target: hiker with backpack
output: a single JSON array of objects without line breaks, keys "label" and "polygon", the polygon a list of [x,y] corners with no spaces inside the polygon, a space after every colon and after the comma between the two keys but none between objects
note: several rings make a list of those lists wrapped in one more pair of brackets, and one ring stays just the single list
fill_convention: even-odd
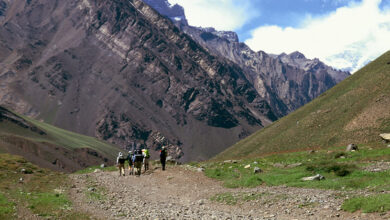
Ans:
[{"label": "hiker with backpack", "polygon": [[133,175],[134,173],[134,166],[132,157],[133,155],[132,151],[129,151],[126,160],[127,158],[129,169],[129,175]]},{"label": "hiker with backpack", "polygon": [[119,169],[119,176],[121,176],[122,175],[122,171],[123,171],[123,176],[125,176],[125,160],[126,160],[123,155],[122,152],[119,152],[117,159],[117,165]]},{"label": "hiker with backpack", "polygon": [[133,159],[133,163],[135,174],[139,176],[141,175],[141,171],[143,159],[142,150],[140,149],[138,149],[134,151]]},{"label": "hiker with backpack", "polygon": [[167,153],[167,149],[163,146],[160,152],[160,161],[162,166],[162,170],[165,170],[166,163]]},{"label": "hiker with backpack", "polygon": [[149,162],[150,154],[148,149],[147,148],[143,148],[145,149],[142,149],[143,161],[144,169],[145,173],[148,169],[149,171]]}]

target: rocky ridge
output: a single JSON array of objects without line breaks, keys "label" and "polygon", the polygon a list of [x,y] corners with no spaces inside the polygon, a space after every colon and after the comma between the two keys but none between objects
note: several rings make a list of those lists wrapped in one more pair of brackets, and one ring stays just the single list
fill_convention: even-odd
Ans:
[{"label": "rocky ridge", "polygon": [[[246,44],[239,42],[236,32],[226,31],[217,31],[213,28],[208,28],[194,27],[187,24],[176,23],[178,27],[193,38],[193,39],[206,48],[212,53],[226,58],[239,65],[248,74],[248,79],[256,89],[259,95],[270,104],[277,118],[284,116],[309,102],[350,75],[348,72],[338,70],[326,65],[317,59],[311,60],[305,58],[303,54],[296,52],[289,54],[273,55],[260,51],[256,52],[250,49]],[[146,2],[162,14],[166,12],[163,8],[170,4],[166,0],[150,0]],[[182,17],[186,17],[183,11]]]}]

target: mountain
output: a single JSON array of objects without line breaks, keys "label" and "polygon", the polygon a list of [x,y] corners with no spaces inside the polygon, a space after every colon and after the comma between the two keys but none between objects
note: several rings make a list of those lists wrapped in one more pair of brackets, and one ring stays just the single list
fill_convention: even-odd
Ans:
[{"label": "mountain", "polygon": [[282,152],[307,149],[310,148],[325,148],[333,146],[341,146],[353,143],[360,145],[367,145],[373,147],[382,146],[379,134],[384,133],[390,133],[390,90],[390,51],[389,51],[351,76],[306,105],[262,130],[239,142],[216,157],[218,159],[242,157],[253,157],[275,152]]},{"label": "mountain", "polygon": [[107,165],[114,164],[119,148],[109,144],[97,140],[97,139],[77,134],[34,120],[30,118],[21,116],[5,108],[0,106],[0,153],[10,153],[22,156],[28,160],[42,167],[60,171],[75,171],[86,167],[103,163]]},{"label": "mountain", "polygon": [[[240,66],[249,75],[248,80],[256,89],[259,95],[269,103],[277,118],[284,116],[307,103],[335,85],[350,75],[349,72],[336,70],[331,67],[326,65],[317,59],[312,60],[306,59],[303,54],[296,52],[289,54],[274,55],[268,54],[262,51],[257,52],[253,51],[245,44],[240,42],[236,33],[229,31],[217,31],[213,28],[203,28],[190,26],[187,22],[175,23],[179,28],[190,36],[201,45],[208,49],[212,53],[226,58]],[[162,14],[172,18],[166,13],[171,6],[167,0],[150,0],[145,1]],[[185,18],[184,9],[179,16]]]},{"label": "mountain", "polygon": [[237,141],[268,124],[277,117],[272,106],[264,98],[260,96],[249,80],[250,76],[237,64],[210,52],[181,31],[167,18],[163,17],[140,0],[75,0],[63,1],[41,0],[1,0],[0,41],[0,103],[18,112],[71,131],[100,138],[127,149],[134,142],[146,144],[153,149],[152,156],[156,156],[158,149],[163,145],[169,145],[169,154],[186,161],[209,158]]}]

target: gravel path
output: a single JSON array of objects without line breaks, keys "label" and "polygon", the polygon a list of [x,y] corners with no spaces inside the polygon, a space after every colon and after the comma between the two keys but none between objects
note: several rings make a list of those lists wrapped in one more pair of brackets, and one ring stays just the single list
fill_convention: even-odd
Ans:
[{"label": "gravel path", "polygon": [[[100,172],[89,174],[70,175],[75,184],[70,193],[78,209],[89,213],[97,219],[290,219],[390,219],[390,213],[378,214],[365,214],[360,212],[350,213],[341,211],[340,207],[347,194],[331,190],[306,189],[286,187],[271,187],[261,186],[250,189],[229,189],[222,187],[220,182],[207,178],[202,173],[187,169],[183,166],[170,167],[165,171],[156,168],[139,177],[133,176],[119,176],[117,172]],[[228,195],[223,202],[235,201],[227,204],[209,199],[216,195]],[[102,194],[101,198],[95,198],[87,197],[88,193]]]}]

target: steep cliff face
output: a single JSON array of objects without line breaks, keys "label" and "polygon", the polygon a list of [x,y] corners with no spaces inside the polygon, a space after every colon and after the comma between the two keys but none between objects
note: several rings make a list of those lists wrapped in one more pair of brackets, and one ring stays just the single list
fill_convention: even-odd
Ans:
[{"label": "steep cliff face", "polygon": [[144,143],[156,150],[168,143],[171,154],[186,160],[204,159],[212,156],[276,118],[271,105],[260,95],[248,80],[252,78],[237,65],[223,58],[213,55],[140,0],[71,0],[67,1],[49,0],[15,0],[7,3],[3,18],[0,22],[0,103],[24,114],[30,115],[66,129],[97,137],[125,147],[129,146],[133,141]]},{"label": "steep cliff face", "polygon": [[254,52],[245,44],[216,33],[207,30],[189,26],[182,25],[181,29],[188,34],[199,43],[210,50],[210,52],[226,58],[237,64],[250,76],[249,81],[252,82],[258,93],[261,97],[269,102],[274,110],[275,114],[279,117],[283,116],[306,104],[350,75],[348,72],[340,71],[334,69],[326,65],[317,59],[311,60],[305,58],[303,54],[296,52],[291,54],[270,55],[262,51]]},{"label": "steep cliff face", "polygon": [[[298,52],[295,52],[291,54],[271,55],[261,51],[257,52],[252,51],[246,44],[240,43],[236,33],[228,31],[217,31],[212,28],[207,28],[193,27],[186,24],[177,23],[178,27],[207,49],[212,53],[226,58],[237,64],[246,72],[249,77],[248,79],[256,89],[259,95],[269,103],[274,110],[275,115],[279,117],[283,116],[302,106],[350,75],[348,72],[335,70],[316,59],[312,60],[306,59],[304,55]],[[162,14],[167,11],[162,8],[169,7],[168,0],[149,0],[146,2]],[[184,12],[180,17],[185,17]]]}]

